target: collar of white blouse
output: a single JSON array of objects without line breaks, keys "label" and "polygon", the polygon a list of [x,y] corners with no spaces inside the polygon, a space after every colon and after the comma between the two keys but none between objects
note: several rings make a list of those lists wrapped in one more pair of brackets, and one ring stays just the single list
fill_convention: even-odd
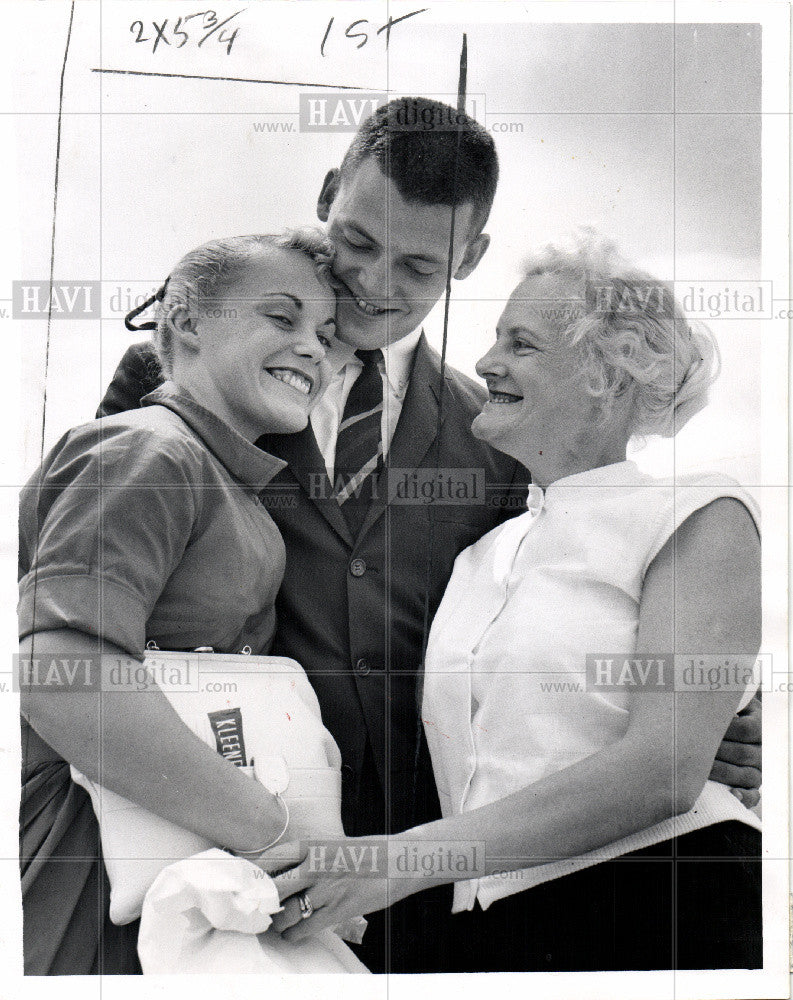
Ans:
[{"label": "collar of white blouse", "polygon": [[527,512],[535,517],[539,514],[543,507],[545,494],[542,488],[535,484],[529,484],[528,493],[526,502]]},{"label": "collar of white blouse", "polygon": [[507,521],[502,527],[494,549],[493,575],[496,580],[508,591],[520,548],[527,536],[537,524],[541,514],[561,498],[582,497],[591,496],[591,487],[616,486],[634,484],[641,478],[636,464],[630,461],[624,461],[570,475],[555,481],[544,489],[536,484],[531,484],[528,489],[525,512]]},{"label": "collar of white blouse", "polygon": [[[493,572],[495,580],[499,581],[504,590],[504,600],[508,593],[519,551],[525,539],[539,521],[540,515],[561,498],[573,495],[585,496],[592,487],[629,485],[636,483],[640,476],[637,466],[632,461],[623,461],[573,474],[556,480],[544,489],[536,484],[530,484],[527,495],[525,513],[514,518],[504,524],[494,550]],[[588,492],[581,494],[582,487]]]},{"label": "collar of white blouse", "polygon": [[506,599],[513,570],[521,545],[536,524],[545,506],[545,493],[541,487],[531,483],[528,490],[525,513],[511,519],[504,524],[495,543],[493,554],[493,577],[504,589],[504,601]]},{"label": "collar of white blouse", "polygon": [[569,489],[584,487],[588,488],[604,486],[624,486],[635,485],[641,481],[643,477],[636,464],[629,460],[619,462],[597,467],[569,475],[553,481],[545,489],[545,503],[557,493]]}]

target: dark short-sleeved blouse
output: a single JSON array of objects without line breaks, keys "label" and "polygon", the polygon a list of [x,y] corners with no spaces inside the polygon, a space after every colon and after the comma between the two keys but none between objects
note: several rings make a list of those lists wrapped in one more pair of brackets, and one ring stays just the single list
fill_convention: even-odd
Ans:
[{"label": "dark short-sleeved blouse", "polygon": [[[143,399],[144,407],[70,430],[56,445],[21,494],[19,635],[64,627],[100,636],[142,660],[147,640],[155,640],[161,649],[191,649],[201,645],[232,653],[250,645],[252,653],[268,652],[274,630],[274,601],[284,571],[284,547],[280,534],[257,495],[285,464],[258,449],[173,383],[166,383]],[[24,967],[27,975],[127,974],[141,972],[136,950],[137,922],[118,928],[108,920],[109,889],[101,858],[98,827],[88,795],[71,781],[68,764],[22,720],[22,795],[20,816]]]},{"label": "dark short-sleeved blouse", "polygon": [[218,651],[237,652],[248,644],[254,654],[268,651],[275,629],[274,600],[283,575],[285,554],[280,534],[258,495],[284,463],[254,446],[174,383],[168,382],[144,398],[142,408],[74,428],[59,441],[21,494],[19,638],[36,631],[67,628],[100,636],[142,659],[146,642],[153,639],[161,649],[188,649],[208,645]]}]

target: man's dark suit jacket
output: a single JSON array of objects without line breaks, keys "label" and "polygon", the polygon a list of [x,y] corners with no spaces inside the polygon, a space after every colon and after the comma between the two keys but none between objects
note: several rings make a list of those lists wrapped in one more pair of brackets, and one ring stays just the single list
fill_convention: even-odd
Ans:
[{"label": "man's dark suit jacket", "polygon": [[[256,444],[289,463],[262,497],[283,534],[287,549],[286,571],[277,606],[279,624],[272,652],[295,658],[306,670],[318,695],[324,721],[340,747],[343,763],[343,822],[348,835],[393,832],[439,817],[439,807],[418,709],[425,619],[431,623],[458,553],[509,516],[524,510],[528,473],[512,459],[498,453],[473,437],[469,429],[484,400],[484,389],[448,367],[441,393],[440,359],[421,336],[402,410],[388,454],[388,467],[357,539],[352,537],[332,491],[311,427],[292,435],[264,435]],[[159,381],[151,344],[138,344],[128,349],[100,407],[99,416],[134,407]],[[479,495],[472,504],[408,502],[414,475],[432,480],[437,467],[451,472],[453,489],[477,474]]]}]

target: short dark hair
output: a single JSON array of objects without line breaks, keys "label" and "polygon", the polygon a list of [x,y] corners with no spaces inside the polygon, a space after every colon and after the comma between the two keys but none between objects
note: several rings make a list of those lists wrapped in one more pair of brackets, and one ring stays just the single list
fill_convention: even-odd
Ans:
[{"label": "short dark hair", "polygon": [[[404,97],[391,101],[379,108],[362,123],[344,157],[341,168],[341,181],[351,175],[367,157],[373,158],[385,176],[391,180],[405,199],[431,205],[460,205],[470,202],[474,205],[473,224],[476,235],[482,230],[490,213],[498,181],[498,159],[493,139],[483,126],[467,114],[441,102],[422,97]],[[459,131],[459,164],[455,199],[455,160],[458,148]]]}]

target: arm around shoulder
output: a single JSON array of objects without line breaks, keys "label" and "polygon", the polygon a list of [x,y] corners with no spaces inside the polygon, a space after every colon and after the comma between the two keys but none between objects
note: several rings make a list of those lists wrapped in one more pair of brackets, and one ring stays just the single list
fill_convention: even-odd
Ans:
[{"label": "arm around shoulder", "polygon": [[141,398],[151,392],[162,383],[163,377],[154,344],[150,341],[129,346],[114,374],[97,411],[97,417],[103,417],[139,408]]}]

